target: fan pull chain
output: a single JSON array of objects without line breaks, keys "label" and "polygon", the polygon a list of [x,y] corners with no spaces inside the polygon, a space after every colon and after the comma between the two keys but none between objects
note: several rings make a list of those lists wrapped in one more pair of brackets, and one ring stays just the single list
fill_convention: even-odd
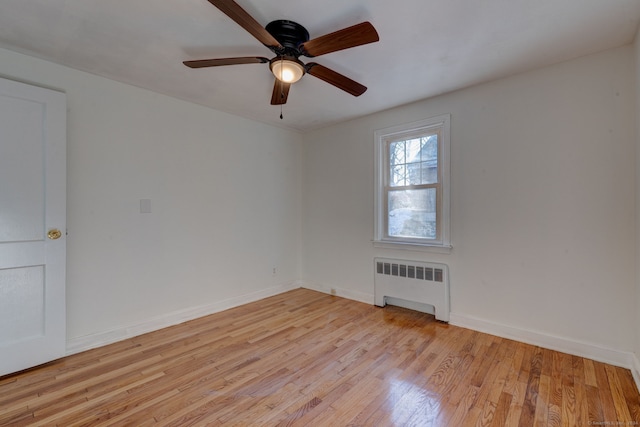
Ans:
[{"label": "fan pull chain", "polygon": [[[280,67],[281,80],[282,82],[283,74],[283,68],[284,63],[283,61],[283,57],[281,57],[281,69]],[[283,110],[282,103],[280,103],[281,111],[280,115],[280,119],[283,120]],[[284,99],[284,89],[281,89],[281,99]]]},{"label": "fan pull chain", "polygon": [[[283,81],[284,69],[284,57],[280,56],[280,80],[281,82]],[[280,120],[284,119],[284,117],[282,114],[282,102],[280,102]],[[284,88],[280,90],[280,100],[284,99]],[[281,84],[280,82],[280,87],[282,87],[282,83]]]}]

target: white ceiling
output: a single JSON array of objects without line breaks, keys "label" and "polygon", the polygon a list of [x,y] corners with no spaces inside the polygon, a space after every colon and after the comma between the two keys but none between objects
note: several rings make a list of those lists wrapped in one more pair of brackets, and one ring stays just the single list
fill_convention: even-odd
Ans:
[{"label": "white ceiling", "polygon": [[0,46],[119,81],[263,122],[301,130],[309,130],[512,74],[581,56],[632,42],[640,17],[640,0],[247,0],[235,0],[262,25],[277,19],[293,20],[305,26],[313,38],[368,20],[379,32],[380,42],[322,56],[312,60],[348,76],[370,88],[365,94],[356,98],[309,75],[293,85],[284,109],[284,120],[279,119],[280,107],[270,105],[273,78],[267,64],[252,64],[191,70],[181,63],[185,60],[238,56],[273,56],[270,51],[206,0],[128,0],[1,0],[0,5]]}]

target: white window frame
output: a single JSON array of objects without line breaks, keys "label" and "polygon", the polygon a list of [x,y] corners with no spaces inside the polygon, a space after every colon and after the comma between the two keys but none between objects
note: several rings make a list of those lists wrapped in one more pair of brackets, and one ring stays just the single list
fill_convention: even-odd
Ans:
[{"label": "white window frame", "polygon": [[[426,250],[444,253],[449,253],[451,249],[450,240],[450,128],[451,116],[447,114],[439,116],[377,130],[374,133],[375,151],[375,190],[374,201],[375,205],[374,224],[374,246],[381,247]],[[436,214],[437,239],[410,238],[391,236],[387,236],[387,192],[389,177],[389,156],[387,147],[390,142],[400,141],[418,134],[433,132],[438,129],[440,136],[438,143],[439,156],[438,160],[439,188],[436,188],[439,205]]]}]

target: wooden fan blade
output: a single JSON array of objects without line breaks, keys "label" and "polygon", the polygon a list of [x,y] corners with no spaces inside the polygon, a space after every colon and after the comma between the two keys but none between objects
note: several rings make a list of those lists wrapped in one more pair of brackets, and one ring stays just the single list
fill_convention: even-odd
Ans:
[{"label": "wooden fan blade", "polygon": [[183,64],[191,68],[197,68],[210,67],[232,65],[242,64],[259,63],[268,63],[270,59],[262,57],[236,57],[234,58],[226,58],[212,59],[200,60],[184,61]]},{"label": "wooden fan blade", "polygon": [[345,76],[319,64],[315,63],[308,63],[306,66],[307,73],[351,94],[357,97],[363,94],[368,88]]},{"label": "wooden fan blade", "polygon": [[313,57],[374,42],[379,41],[378,33],[370,22],[364,22],[314,39],[301,44],[300,48],[304,56]]},{"label": "wooden fan blade", "polygon": [[287,99],[289,91],[291,84],[283,82],[275,78],[275,82],[271,100],[271,105],[281,105],[286,104]]},{"label": "wooden fan blade", "polygon": [[232,0],[210,0],[208,1],[247,31],[263,44],[269,47],[278,48],[283,48],[279,42],[261,25],[239,5]]}]

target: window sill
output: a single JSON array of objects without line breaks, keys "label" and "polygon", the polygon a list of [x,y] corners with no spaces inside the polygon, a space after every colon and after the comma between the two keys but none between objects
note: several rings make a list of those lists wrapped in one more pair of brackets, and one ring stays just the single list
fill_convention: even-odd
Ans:
[{"label": "window sill", "polygon": [[452,246],[448,245],[434,245],[414,243],[400,242],[396,242],[377,240],[372,241],[374,247],[378,248],[391,249],[407,250],[411,251],[426,252],[444,254],[450,254],[453,248]]}]

